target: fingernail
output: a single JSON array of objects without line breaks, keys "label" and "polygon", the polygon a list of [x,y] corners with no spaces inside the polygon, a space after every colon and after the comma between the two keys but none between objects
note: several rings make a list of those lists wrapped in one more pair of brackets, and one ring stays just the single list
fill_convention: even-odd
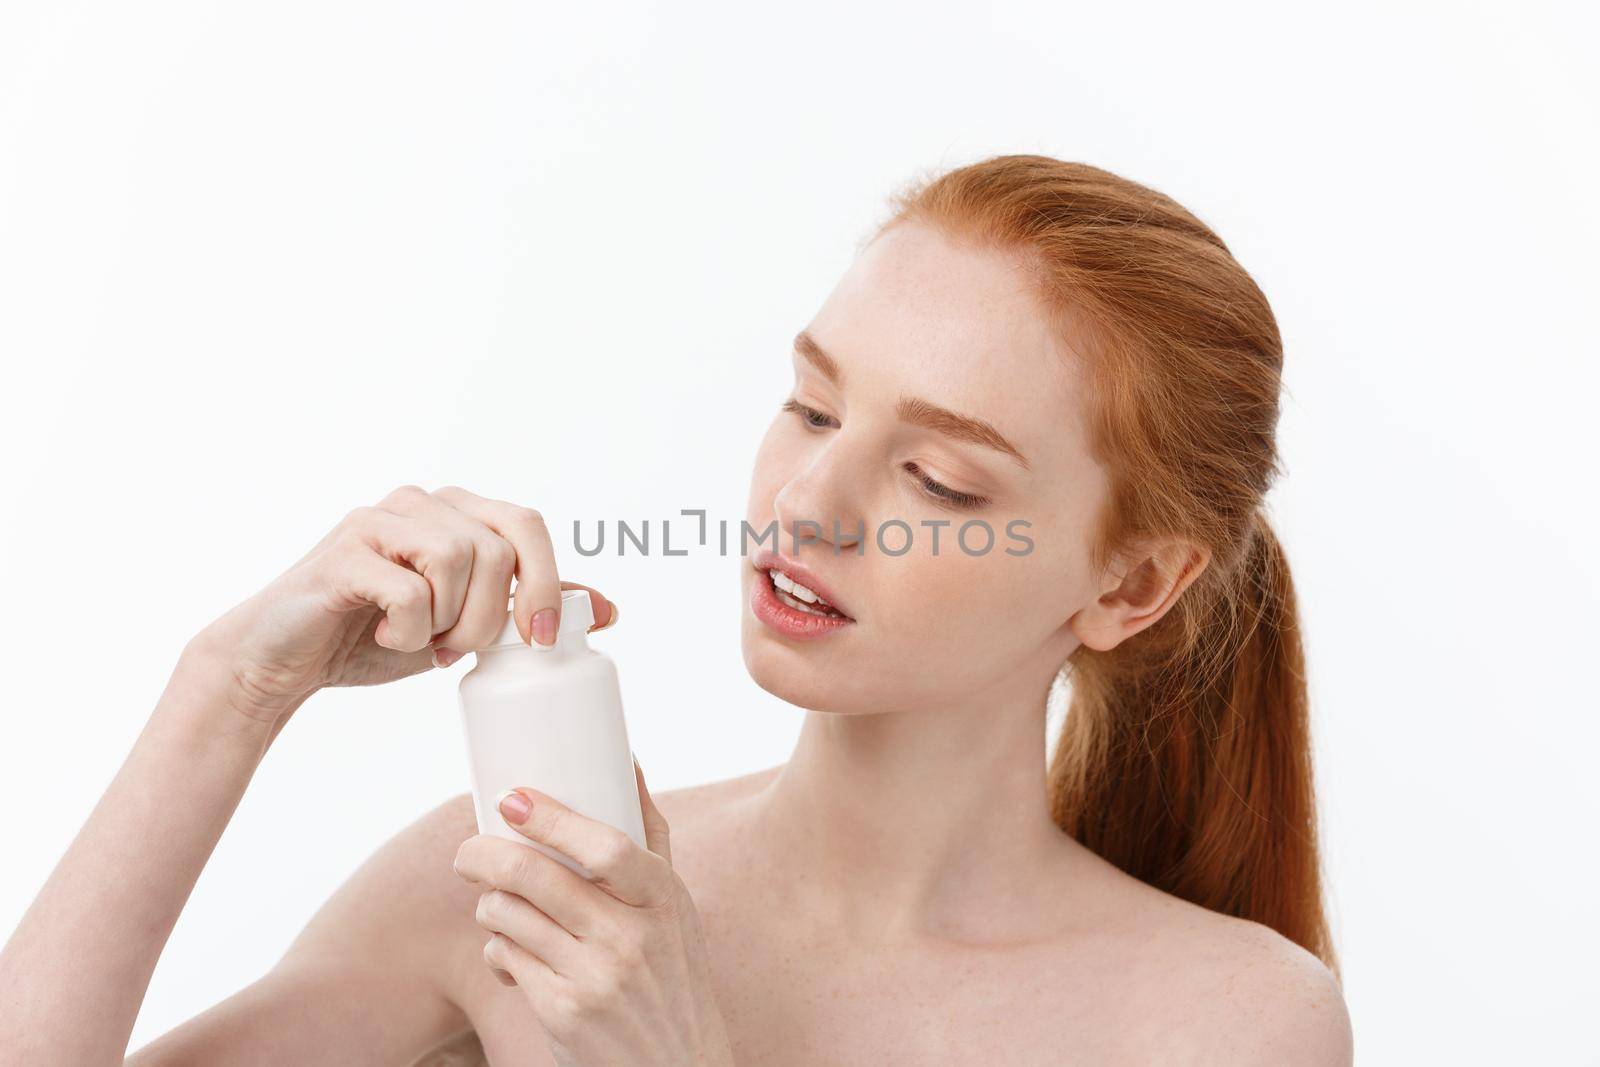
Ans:
[{"label": "fingernail", "polygon": [[618,606],[615,602],[610,602],[611,613],[607,621],[603,624],[594,628],[595,632],[610,628],[616,624],[620,614]]},{"label": "fingernail", "polygon": [[532,622],[532,633],[535,641],[544,645],[550,645],[554,642],[557,629],[557,614],[554,608],[544,608],[535,613]]},{"label": "fingernail", "polygon": [[446,668],[459,660],[466,653],[436,646],[432,654],[432,660],[435,667]]},{"label": "fingernail", "polygon": [[507,790],[498,800],[497,806],[502,815],[512,824],[519,825],[525,822],[531,812],[531,804],[526,796],[515,790]]}]

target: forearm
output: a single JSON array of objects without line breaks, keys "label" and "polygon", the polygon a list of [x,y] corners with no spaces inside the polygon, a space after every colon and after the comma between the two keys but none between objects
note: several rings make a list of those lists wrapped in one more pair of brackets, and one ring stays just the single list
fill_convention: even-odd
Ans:
[{"label": "forearm", "polygon": [[155,964],[196,881],[267,748],[275,731],[229,707],[225,674],[198,650],[188,648],[124,763],[0,954],[0,1062],[121,1063]]}]

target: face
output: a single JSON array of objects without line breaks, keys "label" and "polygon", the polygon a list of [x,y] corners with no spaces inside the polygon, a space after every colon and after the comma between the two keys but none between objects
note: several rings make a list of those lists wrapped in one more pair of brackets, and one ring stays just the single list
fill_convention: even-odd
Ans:
[{"label": "face", "polygon": [[[794,383],[758,450],[748,503],[742,641],[746,666],[760,686],[798,707],[847,714],[960,706],[1009,694],[1042,702],[1049,681],[1078,643],[1070,620],[1099,595],[1086,553],[1108,486],[1089,450],[1079,357],[1052,335],[1021,267],[1006,255],[958,243],[932,227],[902,223],[885,230],[863,251],[801,334],[792,355]],[[775,548],[801,590],[775,589],[766,571]],[[818,593],[847,618],[800,610],[809,593]],[[754,540],[776,522],[779,536]]]}]

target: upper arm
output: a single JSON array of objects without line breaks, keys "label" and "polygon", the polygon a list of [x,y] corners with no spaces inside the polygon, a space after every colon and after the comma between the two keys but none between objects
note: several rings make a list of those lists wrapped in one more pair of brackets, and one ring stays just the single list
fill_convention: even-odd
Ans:
[{"label": "upper arm", "polygon": [[469,1023],[451,994],[469,961],[480,962],[473,915],[477,894],[454,874],[452,863],[459,843],[476,831],[470,804],[458,797],[429,812],[382,845],[322,906],[267,975],[139,1050],[126,1062],[143,1067],[186,1063],[275,1064],[406,1064]]}]

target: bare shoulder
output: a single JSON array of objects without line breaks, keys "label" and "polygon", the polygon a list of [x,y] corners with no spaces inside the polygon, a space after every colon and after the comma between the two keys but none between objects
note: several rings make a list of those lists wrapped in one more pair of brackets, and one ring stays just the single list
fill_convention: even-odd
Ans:
[{"label": "bare shoulder", "polygon": [[463,934],[473,932],[477,893],[454,873],[453,861],[460,843],[477,832],[471,796],[463,793],[442,802],[407,825],[378,847],[323,905],[286,952],[280,967],[312,966],[328,956],[358,957],[390,971],[421,976],[442,992],[449,993],[455,976],[452,971]]},{"label": "bare shoulder", "polygon": [[1257,923],[1221,916],[1206,940],[1215,959],[1217,1019],[1226,1023],[1213,1034],[1222,1059],[1235,1064],[1275,1064],[1287,1062],[1344,1067],[1353,1060],[1353,1038],[1348,1012],[1338,980],[1320,958],[1269,928]]},{"label": "bare shoulder", "polygon": [[1148,941],[1158,977],[1149,985],[1175,1012],[1173,1038],[1190,1054],[1203,1051],[1204,1061],[1243,1065],[1292,1063],[1331,1067],[1347,1067],[1353,1060],[1353,1040],[1350,1020],[1338,979],[1318,957],[1267,926],[1214,912],[1145,886],[1144,890],[1159,899],[1142,907],[1153,935]]},{"label": "bare shoulder", "polygon": [[780,765],[745,774],[650,794],[670,825],[676,813],[685,824],[704,818],[714,817],[725,809],[727,805],[749,796],[768,784],[781,769]]},{"label": "bare shoulder", "polygon": [[718,908],[715,895],[738,869],[727,862],[729,855],[738,855],[747,844],[745,824],[738,818],[740,802],[760,791],[781,769],[781,765],[751,773],[661,792],[651,791],[651,796],[668,825],[671,834],[673,866],[692,891],[703,912]]}]

